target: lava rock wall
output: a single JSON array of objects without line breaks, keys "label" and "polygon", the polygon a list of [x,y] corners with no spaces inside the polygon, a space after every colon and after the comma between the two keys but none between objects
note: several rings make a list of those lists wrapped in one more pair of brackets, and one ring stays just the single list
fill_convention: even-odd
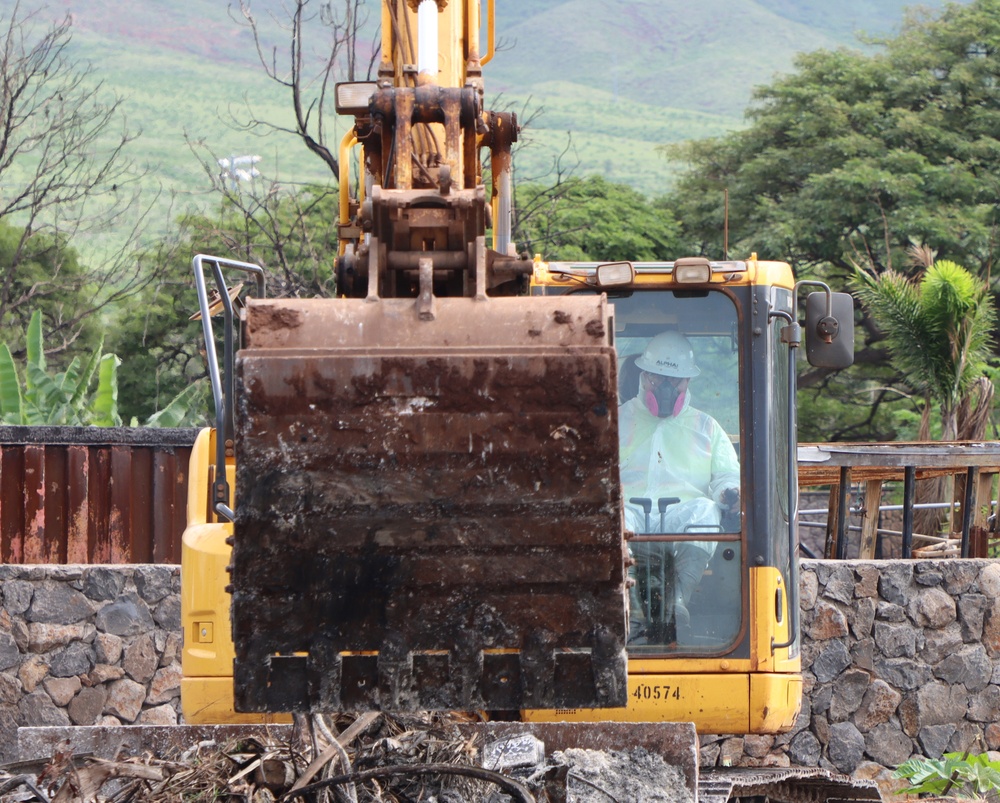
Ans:
[{"label": "lava rock wall", "polygon": [[0,762],[17,759],[16,733],[19,726],[122,725],[138,724],[161,725],[176,724],[180,718],[181,636],[180,613],[180,571],[177,565],[92,566],[43,566],[1,565],[0,578]]},{"label": "lava rock wall", "polygon": [[885,768],[894,768],[913,755],[939,757],[943,752],[971,750],[975,752],[1000,749],[1000,563],[990,560],[937,560],[849,561],[802,561],[802,650],[805,692],[802,710],[792,732],[778,736],[702,737],[702,765],[757,766],[818,766],[866,777],[886,777]]},{"label": "lava rock wall", "polygon": [[[1000,560],[898,560],[890,561],[802,561],[802,649],[806,699],[793,731],[777,736],[702,736],[702,765],[757,766],[819,766],[867,777],[882,777],[912,755],[938,757],[942,752],[1000,750]],[[16,729],[23,725],[174,724],[180,720],[180,567],[169,565],[95,566],[26,566],[0,565],[0,761],[16,760]]]}]

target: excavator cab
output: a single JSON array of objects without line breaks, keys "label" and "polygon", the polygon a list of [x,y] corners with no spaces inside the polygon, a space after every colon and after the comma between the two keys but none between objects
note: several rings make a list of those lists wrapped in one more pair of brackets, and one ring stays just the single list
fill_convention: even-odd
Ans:
[{"label": "excavator cab", "polygon": [[[218,411],[216,429],[195,448],[183,571],[185,646],[182,702],[188,721],[231,721],[252,712],[381,708],[520,710],[526,720],[694,721],[705,732],[775,732],[792,726],[800,701],[795,513],[794,355],[802,337],[795,313],[796,285],[787,264],[756,261],[708,263],[688,281],[685,261],[635,266],[609,281],[597,266],[534,262],[531,298],[437,299],[434,318],[421,317],[418,300],[249,300],[238,310],[230,300],[223,272],[260,268],[199,256],[196,272],[213,271],[226,317],[225,359],[213,375]],[[850,328],[833,326],[852,313],[848,298],[816,292],[807,305],[806,352],[832,366],[851,353]],[[684,394],[662,412],[684,424],[650,446],[650,360],[682,362]],[[706,463],[726,478],[700,502],[674,481]],[[632,456],[645,442],[644,465],[665,463],[671,471],[635,490]],[[655,352],[663,338],[686,344],[684,354]],[[206,346],[213,361],[215,336],[206,322]],[[204,320],[212,304],[202,281]]]},{"label": "excavator cab", "polygon": [[[741,429],[738,319],[736,305],[722,293],[679,296],[674,291],[612,294],[619,364],[620,456],[627,530],[632,533],[628,546],[635,562],[631,569],[629,650],[632,655],[724,650],[737,639],[742,625],[741,533],[742,519],[741,492],[745,462],[740,459]],[[692,376],[676,377],[644,373],[643,355],[671,363],[665,371]],[[697,488],[701,476],[717,487]],[[650,406],[663,407],[666,400],[671,408],[651,413]]]},{"label": "excavator cab", "polygon": [[[696,257],[661,263],[636,263],[609,273],[603,264],[536,262],[531,291],[539,297],[606,296],[613,313],[618,379],[619,468],[629,560],[629,700],[623,708],[525,710],[522,717],[532,721],[690,721],[706,733],[773,733],[792,727],[801,699],[798,617],[796,501],[795,356],[803,338],[797,312],[797,285],[788,264],[750,260],[715,262]],[[804,348],[811,362],[844,367],[853,355],[850,297],[824,290],[808,296]]]}]

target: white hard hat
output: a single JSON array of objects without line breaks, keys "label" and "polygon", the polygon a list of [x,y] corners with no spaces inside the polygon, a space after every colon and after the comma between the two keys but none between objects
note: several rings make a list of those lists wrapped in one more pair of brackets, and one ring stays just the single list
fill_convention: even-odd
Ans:
[{"label": "white hard hat", "polygon": [[655,336],[650,340],[641,356],[636,360],[636,364],[640,369],[649,373],[678,378],[692,378],[699,375],[700,371],[695,362],[693,351],[690,343],[684,335],[675,331],[667,331]]}]

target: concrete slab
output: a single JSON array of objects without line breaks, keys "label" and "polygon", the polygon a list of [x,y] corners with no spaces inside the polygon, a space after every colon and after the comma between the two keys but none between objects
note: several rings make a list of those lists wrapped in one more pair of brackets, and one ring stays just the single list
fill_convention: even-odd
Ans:
[{"label": "concrete slab", "polygon": [[524,734],[531,734],[543,742],[546,755],[571,748],[605,751],[620,751],[642,748],[660,756],[683,772],[688,788],[692,790],[697,789],[699,774],[699,740],[693,723],[632,723],[616,722],[582,723],[573,722],[561,723],[489,722],[460,725],[458,730],[467,735],[478,734],[480,747],[487,743]]}]

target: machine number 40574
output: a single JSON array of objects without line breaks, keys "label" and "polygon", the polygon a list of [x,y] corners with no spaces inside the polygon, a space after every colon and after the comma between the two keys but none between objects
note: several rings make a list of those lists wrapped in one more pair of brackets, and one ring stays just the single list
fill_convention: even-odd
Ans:
[{"label": "machine number 40574", "polygon": [[640,701],[649,700],[654,700],[681,699],[681,690],[679,686],[675,686],[654,684],[645,684],[641,683],[636,686],[631,695]]}]

